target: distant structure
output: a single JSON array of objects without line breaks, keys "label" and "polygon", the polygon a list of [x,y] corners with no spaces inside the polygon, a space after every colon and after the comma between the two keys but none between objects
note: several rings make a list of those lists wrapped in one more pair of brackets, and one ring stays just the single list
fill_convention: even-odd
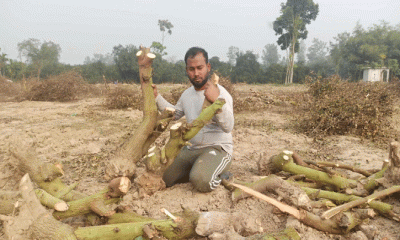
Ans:
[{"label": "distant structure", "polygon": [[363,70],[363,80],[367,82],[377,82],[379,81],[384,82],[388,82],[389,80],[389,68],[377,68],[373,69],[371,68],[367,68]]}]

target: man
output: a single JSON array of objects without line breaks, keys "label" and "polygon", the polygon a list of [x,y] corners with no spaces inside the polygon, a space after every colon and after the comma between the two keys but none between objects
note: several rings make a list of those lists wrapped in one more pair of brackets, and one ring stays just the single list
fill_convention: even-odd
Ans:
[{"label": "man", "polygon": [[212,103],[219,98],[223,98],[226,102],[222,108],[222,112],[216,114],[210,123],[203,127],[201,131],[193,138],[190,140],[191,146],[184,147],[174,161],[167,169],[164,173],[163,179],[168,187],[180,182],[190,181],[199,192],[209,192],[216,188],[221,182],[221,178],[228,178],[229,174],[228,170],[231,163],[231,158],[233,150],[233,145],[231,132],[234,124],[232,96],[222,86],[213,84],[210,80],[211,65],[208,61],[208,54],[204,49],[196,47],[191,47],[187,52],[185,56],[186,70],[187,75],[193,86],[185,90],[175,106],[173,106],[164,99],[161,95],[157,94],[157,90],[154,91],[158,108],[161,111],[168,107],[175,107],[175,120],[185,116],[188,123],[190,123],[198,117],[202,110],[203,103],[205,98]]}]

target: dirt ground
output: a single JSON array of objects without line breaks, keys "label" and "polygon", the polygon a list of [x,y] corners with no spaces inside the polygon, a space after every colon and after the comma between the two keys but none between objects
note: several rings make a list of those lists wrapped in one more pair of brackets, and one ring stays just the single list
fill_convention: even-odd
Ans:
[{"label": "dirt ground", "polygon": [[[18,182],[22,176],[9,153],[10,144],[25,148],[29,143],[36,148],[37,156],[44,161],[63,164],[65,173],[62,180],[68,184],[79,181],[77,190],[88,194],[92,194],[105,187],[107,183],[103,178],[105,164],[124,140],[129,138],[141,121],[142,112],[134,109],[120,110],[110,110],[103,108],[103,98],[89,98],[67,103],[22,101],[24,102],[0,102],[0,190],[17,190]],[[236,179],[249,182],[259,178],[257,162],[260,158],[266,158],[285,149],[297,152],[305,159],[335,161],[368,169],[381,168],[382,161],[388,157],[388,151],[385,147],[381,148],[372,142],[349,136],[336,136],[315,140],[295,131],[292,126],[297,114],[291,111],[291,106],[296,104],[291,100],[277,100],[268,109],[250,112],[235,113],[234,146],[234,159],[230,170]],[[343,236],[326,234],[306,226],[281,213],[277,209],[265,202],[252,198],[245,199],[233,204],[229,191],[222,186],[210,193],[200,193],[195,191],[188,182],[158,192],[151,196],[139,198],[138,193],[132,190],[124,197],[122,204],[129,207],[141,215],[157,218],[165,217],[160,209],[165,208],[171,212],[179,212],[184,207],[199,211],[219,211],[240,214],[247,220],[245,230],[239,234],[245,236],[257,233],[277,232],[288,226],[294,226],[303,239],[367,239],[359,229]],[[368,228],[378,230],[390,239],[400,239],[400,224],[377,215],[375,218],[363,224]],[[252,86],[239,84],[234,90],[244,93],[251,90],[270,94],[271,99],[277,99],[287,91],[304,91],[303,87],[295,86],[290,87],[267,85]],[[392,197],[384,201],[400,207],[399,200]],[[0,239],[5,239],[4,235],[0,223]],[[160,89],[167,89],[171,86],[160,86]],[[139,168],[143,165],[139,163]]]}]

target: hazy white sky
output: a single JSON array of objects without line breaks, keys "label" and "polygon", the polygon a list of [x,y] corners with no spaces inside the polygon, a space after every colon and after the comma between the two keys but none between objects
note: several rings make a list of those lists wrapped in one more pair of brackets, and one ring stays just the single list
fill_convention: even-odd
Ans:
[{"label": "hazy white sky", "polygon": [[[272,29],[272,23],[280,14],[280,4],[287,0],[187,0],[183,1],[167,0],[114,0],[110,1],[44,0],[31,1],[23,0],[0,0],[0,49],[14,59],[18,57],[17,43],[33,37],[43,41],[53,41],[61,46],[61,62],[72,64],[82,64],[86,56],[92,57],[95,53],[105,54],[111,53],[114,46],[132,44],[137,46],[142,45],[149,47],[153,41],[161,41],[161,33],[157,24],[159,19],[167,19],[173,24],[172,35],[166,37],[165,42],[168,54],[165,58],[183,59],[186,50],[193,46],[199,46],[204,48],[209,52],[209,57],[216,56],[227,62],[228,46],[237,46],[241,51],[251,50],[261,56],[264,45],[271,43],[276,43],[278,37]],[[309,47],[312,39],[317,38],[326,42],[332,41],[337,34],[347,31],[351,33],[358,20],[365,29],[384,20],[395,26],[400,23],[400,0],[313,0],[319,4],[320,10],[317,19],[307,26],[309,33],[306,43]]]}]

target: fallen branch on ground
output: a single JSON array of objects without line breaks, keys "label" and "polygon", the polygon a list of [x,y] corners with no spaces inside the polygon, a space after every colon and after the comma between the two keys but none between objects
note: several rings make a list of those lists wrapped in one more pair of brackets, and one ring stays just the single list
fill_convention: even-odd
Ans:
[{"label": "fallen branch on ground", "polygon": [[[400,186],[392,186],[394,187],[377,192],[367,197],[358,199],[336,207],[329,210],[323,213],[322,216],[323,218],[328,219],[341,212],[343,212],[360,205],[366,203],[373,201],[373,200],[381,198],[392,194],[400,191]],[[395,219],[393,220],[400,221],[400,219]]]},{"label": "fallen branch on ground", "polygon": [[[344,218],[349,218],[349,214],[353,213],[347,213],[339,218],[338,220],[327,219],[323,219],[320,217],[304,210],[299,210],[297,209],[282,203],[272,198],[266,196],[248,187],[232,183],[232,185],[248,193],[273,205],[283,212],[288,213],[293,216],[300,221],[309,226],[317,229],[321,231],[337,234],[344,234],[348,232],[357,225],[349,224],[345,226],[340,224],[341,218],[346,217]],[[360,217],[365,217],[363,214],[362,216],[356,215],[351,215],[351,219],[360,219],[357,221],[353,220],[350,222],[356,222],[360,223],[361,221]]]}]

